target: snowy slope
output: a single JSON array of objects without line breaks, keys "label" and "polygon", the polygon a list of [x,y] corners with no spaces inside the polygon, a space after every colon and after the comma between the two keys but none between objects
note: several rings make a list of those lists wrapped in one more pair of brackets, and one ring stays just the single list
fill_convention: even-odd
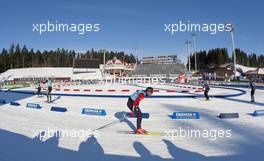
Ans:
[{"label": "snowy slope", "polygon": [[[84,79],[82,80],[89,79],[100,79],[102,78],[102,74],[100,70],[101,69],[89,69],[87,70],[91,73],[73,73],[73,68],[65,67],[37,67],[33,68],[24,68],[10,69],[0,75],[0,80],[12,80],[15,78],[51,78],[55,77],[60,78],[67,78],[69,77],[74,80],[75,79]],[[109,75],[106,76],[109,77]]]}]

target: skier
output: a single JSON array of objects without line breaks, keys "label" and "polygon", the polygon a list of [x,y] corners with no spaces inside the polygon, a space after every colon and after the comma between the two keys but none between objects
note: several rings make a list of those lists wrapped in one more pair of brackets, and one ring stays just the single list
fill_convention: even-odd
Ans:
[{"label": "skier", "polygon": [[51,98],[52,84],[52,80],[49,78],[47,81],[47,88],[48,86],[47,93],[47,102],[52,102]]},{"label": "skier", "polygon": [[41,92],[41,84],[38,80],[37,85],[37,92],[38,98],[40,96]]},{"label": "skier", "polygon": [[255,84],[251,78],[250,82],[251,94],[251,102],[255,102],[254,96],[256,87],[255,88]]},{"label": "skier", "polygon": [[137,134],[145,134],[147,131],[142,128],[141,127],[142,117],[142,113],[139,107],[139,105],[140,101],[144,99],[147,96],[151,96],[153,93],[153,89],[152,87],[148,87],[144,90],[139,90],[133,93],[128,99],[127,105],[131,112],[131,115],[135,115],[137,119],[137,128],[135,132]]},{"label": "skier", "polygon": [[204,90],[204,95],[207,101],[209,100],[209,95],[208,95],[210,88],[207,82],[205,81],[203,88]]}]

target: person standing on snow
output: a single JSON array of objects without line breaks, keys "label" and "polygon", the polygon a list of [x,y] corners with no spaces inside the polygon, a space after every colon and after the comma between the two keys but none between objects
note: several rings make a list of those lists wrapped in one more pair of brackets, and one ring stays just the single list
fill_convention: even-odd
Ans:
[{"label": "person standing on snow", "polygon": [[251,78],[250,82],[251,94],[251,102],[255,102],[255,100],[254,96],[256,87],[255,84]]},{"label": "person standing on snow", "polygon": [[142,113],[139,107],[139,103],[147,96],[151,96],[153,93],[153,89],[152,87],[148,87],[144,90],[139,90],[133,93],[128,99],[127,105],[131,112],[132,117],[134,115],[135,115],[137,119],[137,128],[135,132],[137,134],[144,134],[148,131],[144,130],[141,126],[142,120]]},{"label": "person standing on snow", "polygon": [[41,93],[41,84],[39,80],[37,83],[37,92],[36,93],[38,96],[39,97]]},{"label": "person standing on snow", "polygon": [[204,91],[204,95],[207,101],[208,99],[209,101],[209,95],[208,95],[210,88],[207,82],[205,82],[203,87]]},{"label": "person standing on snow", "polygon": [[52,86],[52,80],[49,78],[47,81],[47,88],[48,86],[47,93],[47,102],[52,102],[51,96]]}]

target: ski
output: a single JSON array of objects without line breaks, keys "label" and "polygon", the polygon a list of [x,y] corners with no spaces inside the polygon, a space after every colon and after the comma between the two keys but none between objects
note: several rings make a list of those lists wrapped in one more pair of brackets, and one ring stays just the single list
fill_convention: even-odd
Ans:
[{"label": "ski", "polygon": [[122,134],[129,134],[134,135],[132,134],[137,135],[153,136],[167,136],[167,133],[161,132],[147,132],[144,134],[136,134],[135,131],[128,131],[118,130],[117,133]]}]

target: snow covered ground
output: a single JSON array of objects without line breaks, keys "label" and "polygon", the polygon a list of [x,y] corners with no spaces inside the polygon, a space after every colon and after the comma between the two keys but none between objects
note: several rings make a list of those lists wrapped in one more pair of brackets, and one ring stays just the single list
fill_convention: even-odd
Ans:
[{"label": "snow covered ground", "polygon": [[[110,84],[104,84],[100,85],[97,84],[93,85],[82,85],[60,86],[54,86],[53,91],[54,94],[58,94],[83,95],[102,95],[127,96],[131,95],[134,91],[138,90],[142,90],[146,88],[148,86],[154,86],[155,88],[155,97],[158,96],[182,96],[203,95],[203,91],[201,86],[180,85],[162,84],[152,84],[154,85],[146,84],[138,84],[134,85],[118,84],[114,85]],[[230,89],[219,88],[215,90],[213,88],[211,91],[211,95],[223,95],[223,96],[227,94],[238,94],[242,92],[238,91],[232,90],[232,93],[230,93]],[[19,88],[12,91],[24,92],[35,93],[36,91],[36,87],[32,86],[31,87]],[[46,93],[46,90],[44,86],[43,94],[44,93]]]},{"label": "snow covered ground", "polygon": [[[121,134],[116,131],[121,130],[130,131],[135,129],[135,119],[131,118],[123,119],[123,111],[128,111],[126,104],[127,98],[63,96],[53,96],[57,100],[52,103],[47,103],[45,97],[38,97],[31,94],[16,93],[10,92],[0,92],[0,99],[5,99],[7,104],[0,104],[0,161],[31,161],[64,160],[68,161],[109,160],[175,160],[184,161],[198,160],[202,161],[207,160],[235,160],[239,161],[244,160],[262,160],[264,139],[264,116],[253,117],[251,114],[254,110],[264,110],[264,90],[256,90],[256,103],[250,103],[249,89],[242,88],[246,93],[235,97],[211,98],[211,101],[205,101],[202,97],[194,98],[187,97],[175,98],[148,98],[142,101],[140,105],[142,112],[146,112],[150,113],[150,118],[143,120],[142,126],[147,130],[153,132],[164,132],[181,130],[187,132],[190,130],[207,131],[209,135],[201,137],[192,137],[188,136],[182,137],[174,135],[156,136],[146,136],[127,134]],[[101,89],[106,90],[113,89],[118,90],[129,89],[129,92],[124,92],[118,91],[109,95],[128,95],[135,90],[149,85],[142,84],[138,86],[122,85],[115,85],[107,87],[102,85],[84,86],[78,87],[80,89]],[[175,111],[185,111],[200,112],[202,119],[194,120],[171,120],[170,115]],[[191,92],[185,93],[163,92],[167,90],[186,90],[186,88],[166,85],[155,85],[155,88],[162,90],[153,95],[201,95],[202,93]],[[84,107],[87,107],[106,110],[107,116],[96,116],[84,115],[80,113]],[[212,88],[210,92],[211,95],[222,95],[237,94],[240,92],[230,89]],[[235,112],[239,113],[240,117],[236,119],[220,119],[216,116],[226,112]],[[67,107],[68,111],[64,113],[50,111],[51,106]],[[26,103],[37,103],[41,105],[42,109],[32,109],[26,108]],[[63,132],[69,134],[68,136],[62,136],[52,135],[57,131]],[[10,101],[15,101],[21,104],[21,106],[12,106],[8,104]],[[62,89],[56,93],[79,93],[76,91],[63,91]],[[85,131],[88,135],[93,131],[93,135],[88,136],[80,135]],[[220,135],[216,136],[217,133],[225,131]],[[232,135],[226,135],[227,130]],[[94,94],[102,94],[100,93],[91,91]],[[103,94],[109,94],[109,92],[103,92]],[[34,90],[28,88],[23,90]],[[78,137],[76,131],[80,134]],[[69,87],[73,89],[76,87]]]}]

